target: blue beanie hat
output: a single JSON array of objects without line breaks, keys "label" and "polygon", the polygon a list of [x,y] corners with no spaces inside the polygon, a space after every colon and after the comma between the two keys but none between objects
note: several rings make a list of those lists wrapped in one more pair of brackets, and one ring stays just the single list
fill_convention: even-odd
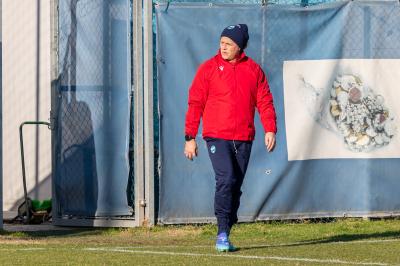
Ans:
[{"label": "blue beanie hat", "polygon": [[242,51],[245,47],[246,48],[249,37],[248,32],[248,28],[246,24],[239,24],[235,25],[231,25],[227,27],[222,31],[221,36],[222,37],[227,37],[233,40],[241,49]]}]

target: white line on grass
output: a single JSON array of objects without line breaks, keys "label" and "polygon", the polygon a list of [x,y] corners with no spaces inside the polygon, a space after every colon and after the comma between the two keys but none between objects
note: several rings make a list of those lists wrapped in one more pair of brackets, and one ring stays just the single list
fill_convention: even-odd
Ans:
[{"label": "white line on grass", "polygon": [[109,248],[110,249],[104,248],[87,248],[83,250],[92,251],[119,252],[124,253],[150,254],[157,255],[182,256],[205,257],[225,257],[247,259],[272,260],[287,261],[313,262],[320,263],[342,264],[351,265],[389,265],[385,263],[369,262],[353,262],[349,261],[324,259],[300,258],[290,257],[268,256],[260,256],[244,255],[212,254],[191,253],[183,252],[168,252],[160,251],[138,250],[132,250]]},{"label": "white line on grass", "polygon": [[241,248],[262,247],[270,247],[291,246],[307,245],[312,244],[331,244],[335,245],[339,244],[341,245],[346,244],[350,244],[371,243],[377,243],[392,242],[396,242],[400,241],[400,239],[391,239],[371,240],[360,240],[338,241],[334,241],[330,242],[329,240],[325,240],[321,239],[321,240],[312,241],[281,243],[274,244],[258,245],[254,245],[240,246]]},{"label": "white line on grass", "polygon": [[[398,239],[391,239],[371,240],[367,240],[341,241],[331,242],[323,240],[298,242],[278,243],[274,244],[244,245],[237,246],[243,249],[249,248],[253,248],[257,247],[258,248],[279,247],[292,246],[296,246],[314,244],[335,244],[333,245],[340,244],[340,245],[347,244],[373,243],[397,242],[399,242],[400,238]],[[117,249],[130,249],[128,248],[134,249],[157,248],[179,248],[184,246],[178,245],[143,245],[137,246],[131,245],[133,246],[119,247],[114,247]],[[211,245],[197,245],[189,246],[195,248],[211,248],[214,246],[210,244]]]}]

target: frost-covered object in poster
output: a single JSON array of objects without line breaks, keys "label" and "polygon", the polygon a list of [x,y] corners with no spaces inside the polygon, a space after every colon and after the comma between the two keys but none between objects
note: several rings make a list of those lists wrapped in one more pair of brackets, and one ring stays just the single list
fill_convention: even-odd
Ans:
[{"label": "frost-covered object in poster", "polygon": [[284,66],[284,85],[285,117],[288,153],[288,160],[337,158],[400,158],[400,143],[397,137],[397,123],[400,116],[400,110],[396,107],[395,99],[400,97],[397,87],[396,72],[400,71],[400,60],[342,59],[344,60],[327,60],[285,61]]}]

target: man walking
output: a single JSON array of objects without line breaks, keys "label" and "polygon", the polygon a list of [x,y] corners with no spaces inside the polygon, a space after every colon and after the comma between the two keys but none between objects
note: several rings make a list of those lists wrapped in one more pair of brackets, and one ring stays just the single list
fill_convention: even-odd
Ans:
[{"label": "man walking", "polygon": [[217,220],[218,228],[216,247],[217,251],[234,251],[235,247],[229,242],[229,236],[232,226],[238,221],[237,212],[240,204],[241,188],[248,164],[255,133],[254,121],[255,107],[258,110],[265,133],[265,144],[268,151],[272,151],[275,145],[276,119],[272,96],[265,75],[260,66],[244,53],[249,38],[247,25],[243,24],[227,26],[221,34],[220,47],[218,54],[200,65],[189,91],[188,107],[185,124],[185,147],[184,152],[186,157],[191,160],[197,155],[197,145],[195,140],[201,117],[203,121],[203,137],[207,143],[208,151],[215,174],[216,184],[214,203],[214,209]]}]

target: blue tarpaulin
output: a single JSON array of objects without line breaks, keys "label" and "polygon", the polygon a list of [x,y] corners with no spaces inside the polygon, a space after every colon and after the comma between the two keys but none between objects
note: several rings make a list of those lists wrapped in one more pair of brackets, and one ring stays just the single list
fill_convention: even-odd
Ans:
[{"label": "blue tarpaulin", "polygon": [[198,134],[199,156],[192,163],[183,156],[184,137],[184,120],[187,107],[188,88],[200,63],[216,54],[222,29],[231,24],[246,23],[249,27],[250,40],[246,53],[260,64],[266,73],[274,99],[278,120],[277,145],[273,153],[268,153],[263,143],[263,132],[258,115],[256,119],[256,134],[249,166],[244,182],[242,201],[239,211],[239,221],[249,221],[282,218],[376,215],[392,215],[400,212],[400,193],[396,190],[400,185],[399,136],[396,127],[400,114],[393,100],[397,97],[396,77],[400,69],[400,7],[398,1],[348,1],[307,7],[276,5],[250,5],[194,3],[176,3],[156,5],[157,31],[157,56],[160,121],[160,163],[159,220],[164,223],[204,222],[213,220],[214,175],[204,142],[201,138],[201,127]]}]

